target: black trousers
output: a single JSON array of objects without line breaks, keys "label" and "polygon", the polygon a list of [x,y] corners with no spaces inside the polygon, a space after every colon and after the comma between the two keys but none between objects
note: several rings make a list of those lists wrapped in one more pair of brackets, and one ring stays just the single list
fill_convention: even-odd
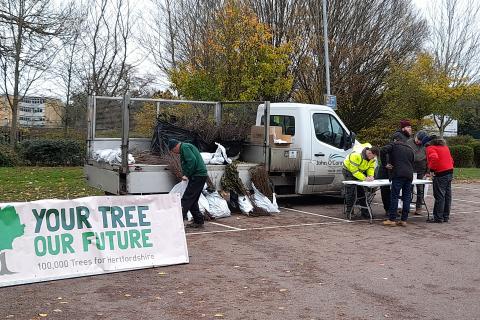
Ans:
[{"label": "black trousers", "polygon": [[193,176],[189,177],[188,184],[186,189],[181,200],[183,218],[186,220],[188,211],[190,211],[193,217],[194,222],[198,224],[204,224],[204,218],[203,214],[199,211],[198,201],[208,176]]},{"label": "black trousers", "polygon": [[[356,187],[357,197],[360,198],[364,198],[360,200],[360,205],[366,207],[366,203],[365,194],[363,187],[352,185],[345,185],[345,197],[346,209],[347,215],[352,209],[354,204],[355,198],[355,189]],[[345,169],[341,169],[344,177],[344,180],[348,181],[353,180],[359,180],[354,177],[352,173]],[[367,209],[361,209],[361,214],[367,217],[368,213]]]},{"label": "black trousers", "polygon": [[435,199],[433,211],[434,219],[437,220],[446,220],[448,221],[450,213],[452,197],[451,184],[453,178],[453,174],[451,173],[440,177],[434,176],[433,181],[433,194]]},{"label": "black trousers", "polygon": [[[425,185],[416,185],[416,209],[421,209],[423,205],[424,193]],[[425,171],[419,171],[421,172],[417,172],[417,179],[423,179],[425,175]],[[412,186],[412,193],[413,195],[413,190],[414,186]]]}]

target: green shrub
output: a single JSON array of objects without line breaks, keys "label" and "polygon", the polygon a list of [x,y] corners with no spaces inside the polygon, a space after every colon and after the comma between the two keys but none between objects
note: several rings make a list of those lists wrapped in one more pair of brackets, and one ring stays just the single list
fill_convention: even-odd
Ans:
[{"label": "green shrub", "polygon": [[85,146],[77,141],[71,140],[58,140],[41,139],[37,140],[26,140],[21,142],[18,147],[22,156],[23,156],[24,160],[33,165],[48,166],[75,166],[83,164],[85,153]]},{"label": "green shrub", "polygon": [[473,163],[474,157],[474,150],[472,147],[464,145],[455,145],[449,147],[450,149],[451,154],[454,160],[455,167],[465,168],[472,167],[474,162]]},{"label": "green shrub", "polygon": [[7,167],[16,166],[20,164],[21,164],[21,159],[14,149],[8,145],[2,144],[0,144],[0,167]]},{"label": "green shrub", "polygon": [[480,142],[476,142],[469,145],[474,151],[474,161],[475,167],[480,168]]},{"label": "green shrub", "polygon": [[476,141],[472,136],[468,135],[460,135],[456,136],[448,137],[445,138],[449,146],[460,145],[466,146],[476,142]]}]

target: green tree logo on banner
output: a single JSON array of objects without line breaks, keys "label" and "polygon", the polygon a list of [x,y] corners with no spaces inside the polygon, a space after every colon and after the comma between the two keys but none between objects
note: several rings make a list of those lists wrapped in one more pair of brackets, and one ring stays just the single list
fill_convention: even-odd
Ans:
[{"label": "green tree logo on banner", "polygon": [[12,244],[15,239],[24,235],[24,231],[25,225],[20,223],[20,219],[14,207],[12,206],[7,206],[0,209],[0,275],[12,274],[13,272],[9,271],[6,264],[5,250],[12,249]]}]

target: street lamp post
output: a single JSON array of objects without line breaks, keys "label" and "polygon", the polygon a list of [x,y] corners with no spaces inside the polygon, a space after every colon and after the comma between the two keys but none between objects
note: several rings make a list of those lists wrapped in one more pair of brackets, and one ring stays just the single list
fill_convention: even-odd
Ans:
[{"label": "street lamp post", "polygon": [[327,0],[323,0],[323,22],[324,44],[324,52],[326,79],[326,93],[329,97],[331,93],[330,88],[330,80],[329,65],[330,65],[329,61],[328,40],[327,19]]}]

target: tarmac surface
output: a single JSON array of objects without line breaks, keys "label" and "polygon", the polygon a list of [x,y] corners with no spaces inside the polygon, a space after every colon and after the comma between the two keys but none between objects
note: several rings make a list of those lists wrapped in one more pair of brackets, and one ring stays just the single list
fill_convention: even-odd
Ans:
[{"label": "tarmac surface", "polygon": [[[454,184],[452,214],[449,224],[427,224],[424,217],[410,217],[407,227],[383,227],[384,212],[380,204],[374,206],[375,221],[372,225],[366,220],[345,220],[342,211],[343,201],[333,197],[304,197],[283,199],[281,213],[263,217],[250,217],[239,215],[206,223],[206,229],[187,233],[187,238],[190,260],[188,264],[1,288],[0,319],[281,319],[480,319],[480,184]],[[430,210],[432,206],[431,190],[427,199]]]}]

